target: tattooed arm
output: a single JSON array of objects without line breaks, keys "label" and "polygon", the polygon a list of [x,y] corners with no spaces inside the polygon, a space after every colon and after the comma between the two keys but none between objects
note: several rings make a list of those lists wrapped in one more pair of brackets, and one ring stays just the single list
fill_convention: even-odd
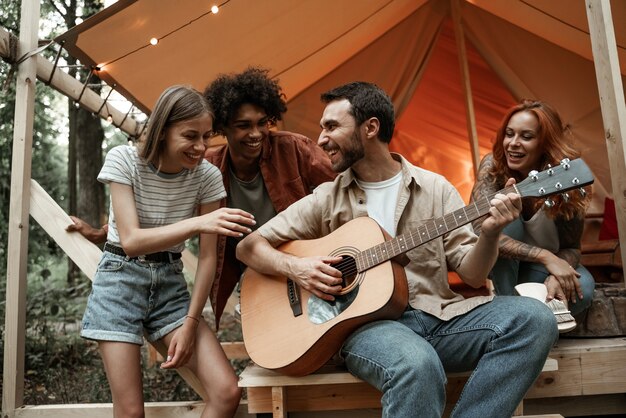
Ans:
[{"label": "tattooed arm", "polygon": [[[489,173],[494,164],[492,154],[487,154],[480,163],[477,176],[477,179],[472,189],[470,200],[472,202],[476,201],[486,196],[492,195],[499,190],[492,175]],[[481,226],[484,219],[480,218],[473,221],[472,224],[474,230],[477,235],[479,235],[481,231]]]},{"label": "tattooed arm", "polygon": [[576,301],[576,295],[582,299],[582,290],[578,278],[580,274],[575,271],[580,258],[580,238],[582,234],[582,219],[573,219],[569,221],[561,220],[555,221],[557,226],[561,249],[555,254],[542,248],[526,244],[511,238],[505,235],[501,235],[499,248],[501,257],[543,264],[550,274],[546,277],[545,283],[548,288],[548,300],[555,299]]},{"label": "tattooed arm", "polygon": [[[545,264],[545,260],[547,251],[539,247],[530,245],[512,238],[506,235],[502,234],[499,240],[499,257],[512,259],[516,259],[521,261],[541,263]],[[486,196],[494,194],[501,188],[489,172],[493,166],[493,158],[490,153],[482,159],[479,169],[477,180],[472,190],[471,197],[472,202]],[[559,230],[559,236],[560,242],[572,243],[575,239],[571,231],[565,232],[569,226],[564,222]],[[477,235],[481,232],[482,217],[472,222],[472,225]]]},{"label": "tattooed arm", "polygon": [[577,267],[580,261],[581,255],[580,247],[584,224],[584,218],[579,216],[568,221],[560,218],[556,218],[555,222],[559,236],[560,248],[556,255],[567,261],[572,267]]},{"label": "tattooed arm", "polygon": [[[471,202],[477,201],[485,196],[489,196],[495,194],[503,185],[498,184],[496,180],[490,172],[494,164],[492,155],[488,154],[483,159],[480,164],[476,182],[471,193]],[[499,240],[499,257],[522,260],[521,261],[539,262],[538,257],[542,249],[537,247],[532,246],[516,240],[506,235],[501,234]],[[476,234],[480,235],[481,231],[481,226],[483,219],[479,218],[471,223]]]},{"label": "tattooed arm", "polygon": [[[549,273],[545,281],[548,291],[548,299],[557,298],[563,300],[575,300],[576,293],[582,298],[582,291],[577,278],[579,274],[572,268],[577,265],[580,254],[578,249],[580,245],[580,234],[582,234],[582,225],[572,220],[557,223],[562,250],[558,254],[554,254],[547,250],[514,239],[504,234],[499,235],[499,257],[514,259],[527,262],[539,263],[545,266]],[[500,188],[493,177],[489,172],[493,164],[493,158],[489,153],[481,162],[476,182],[472,191],[471,200],[475,201],[484,196],[494,194]],[[474,231],[479,235],[481,231],[480,227],[482,218],[473,222]]]},{"label": "tattooed arm", "polygon": [[581,300],[583,296],[579,280],[580,274],[574,270],[578,266],[580,259],[580,244],[583,228],[583,218],[578,217],[568,221],[563,219],[557,218],[555,222],[559,236],[560,248],[558,252],[552,257],[552,261],[545,265],[550,273],[545,282],[548,289],[548,298],[556,297],[558,299],[575,301],[576,293]]}]

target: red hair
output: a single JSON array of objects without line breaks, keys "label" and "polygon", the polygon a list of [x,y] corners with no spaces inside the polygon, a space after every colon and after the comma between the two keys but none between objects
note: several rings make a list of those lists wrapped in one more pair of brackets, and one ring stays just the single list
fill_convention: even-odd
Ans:
[{"label": "red hair", "polygon": [[[566,158],[572,160],[580,157],[580,153],[574,148],[571,142],[571,134],[569,128],[563,125],[561,118],[557,111],[547,103],[535,100],[522,99],[518,104],[510,108],[505,115],[500,126],[497,131],[492,150],[494,164],[490,173],[498,184],[504,184],[508,178],[513,177],[519,182],[523,179],[520,173],[509,168],[507,162],[505,149],[503,144],[508,124],[512,116],[520,112],[528,112],[534,115],[538,122],[537,140],[542,151],[539,166],[532,168],[538,171],[546,170],[549,166],[558,166],[560,161]],[[556,203],[552,208],[546,208],[547,214],[554,218],[558,215],[566,219],[570,219],[577,215],[582,215],[590,199],[590,192],[584,197],[577,192],[572,192],[568,203],[559,196],[550,197]],[[543,204],[543,199],[537,202],[538,207]]]}]

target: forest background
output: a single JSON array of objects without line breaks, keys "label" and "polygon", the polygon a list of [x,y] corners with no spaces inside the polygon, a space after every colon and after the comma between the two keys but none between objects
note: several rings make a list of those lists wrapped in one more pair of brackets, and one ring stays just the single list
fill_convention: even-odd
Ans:
[{"label": "forest background", "polygon": [[[112,402],[96,343],[79,338],[80,322],[90,288],[90,282],[76,267],[35,221],[31,217],[29,230],[24,403],[30,405],[69,403]],[[96,179],[106,153],[110,148],[129,141],[125,134],[45,84],[37,82],[32,159],[32,176],[67,213],[77,215],[94,226],[106,222],[108,203],[104,187]],[[0,341],[0,367],[4,367],[3,361],[8,229],[7,225],[9,214],[16,67],[14,63],[0,61],[0,319],[0,331],[3,337]],[[42,0],[39,38],[42,45],[104,8],[104,0]],[[194,400],[199,398],[175,372],[161,370],[158,363],[148,361],[147,350],[144,350],[144,401]],[[0,26],[17,37],[19,32],[21,2],[17,0],[0,0]],[[83,83],[89,72],[63,51],[60,62],[62,69]],[[88,84],[92,90],[106,94],[109,88],[101,85],[98,79],[92,76]],[[220,336],[229,340],[241,339],[236,329],[230,337],[232,327],[224,326]],[[42,53],[54,60],[57,49],[49,48]]]}]

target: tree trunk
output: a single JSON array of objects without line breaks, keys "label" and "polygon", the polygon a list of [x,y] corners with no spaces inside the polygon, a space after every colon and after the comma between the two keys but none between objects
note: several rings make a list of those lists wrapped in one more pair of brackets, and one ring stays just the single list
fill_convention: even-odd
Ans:
[{"label": "tree trunk", "polygon": [[77,214],[77,200],[76,196],[77,186],[77,146],[76,129],[77,109],[73,100],[68,97],[68,125],[69,123],[68,139],[68,210],[70,214]]},{"label": "tree trunk", "polygon": [[[68,175],[69,213],[78,216],[96,228],[104,222],[104,189],[102,184],[97,181],[97,176],[102,165],[102,145],[104,138],[104,131],[99,117],[84,109],[76,106],[75,102],[68,98],[69,131],[68,142]],[[66,13],[63,17],[68,27],[73,27],[76,23],[78,4],[78,0],[71,0],[65,9]],[[101,0],[84,0],[82,9],[84,13],[83,20],[102,9],[103,5]],[[69,259],[68,270],[68,286],[72,287],[76,282],[79,272],[77,266]],[[89,75],[89,70],[78,71],[81,80],[86,80]],[[78,61],[73,57],[67,57],[68,65],[74,65]],[[91,77],[90,85],[99,84],[100,80],[96,77]],[[69,74],[76,76],[77,72],[74,68],[70,67]],[[100,88],[91,88],[98,93]]]},{"label": "tree trunk", "polygon": [[104,131],[99,117],[95,116],[83,109],[79,109],[76,122],[77,138],[78,180],[78,216],[94,226],[100,226],[104,218],[104,185],[96,180],[103,163],[102,150],[102,145],[104,138]]}]

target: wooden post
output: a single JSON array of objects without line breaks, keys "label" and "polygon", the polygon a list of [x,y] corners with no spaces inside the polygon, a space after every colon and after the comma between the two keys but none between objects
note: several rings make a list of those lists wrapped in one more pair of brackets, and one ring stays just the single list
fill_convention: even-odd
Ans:
[{"label": "wooden post", "polygon": [[[592,48],[601,107],[612,182],[613,195],[615,202],[622,260],[626,260],[626,151],[623,146],[626,138],[626,108],[617,52],[616,42],[610,5],[609,0],[586,0],[586,4]],[[626,286],[626,273],[624,278]]]},{"label": "wooden post", "polygon": [[480,156],[476,125],[475,114],[473,104],[473,100],[467,55],[465,44],[465,38],[461,20],[460,4],[458,0],[451,0],[451,8],[458,56],[461,73],[461,79],[465,103],[467,131],[470,144],[474,175],[476,178],[480,161]]},{"label": "wooden post", "polygon": [[[17,72],[13,144],[8,240],[4,359],[2,414],[6,418],[14,417],[15,409],[23,405],[24,379],[24,367],[26,288],[31,163],[35,92],[37,68],[37,56],[32,56],[20,64]],[[19,47],[19,55],[37,49],[40,11],[40,0],[22,0]]]},{"label": "wooden post", "polygon": [[[80,105],[92,112],[97,113],[102,119],[106,119],[110,115],[114,124],[129,135],[133,137],[137,136],[138,132],[138,125],[135,119],[120,111],[112,105],[107,108],[103,108],[104,101],[100,95],[87,87],[81,96],[83,84],[65,72],[58,68],[51,80],[50,78],[55,66],[48,59],[38,54],[36,57],[37,63],[37,79],[43,81],[62,94],[75,100],[80,97]],[[19,58],[10,56],[10,52],[8,48],[10,38],[14,36],[0,26],[0,57],[8,58],[10,63]]]},{"label": "wooden post", "polygon": [[283,386],[276,386],[271,388],[272,398],[272,414],[273,418],[283,418],[287,417],[286,404],[286,388]]}]

